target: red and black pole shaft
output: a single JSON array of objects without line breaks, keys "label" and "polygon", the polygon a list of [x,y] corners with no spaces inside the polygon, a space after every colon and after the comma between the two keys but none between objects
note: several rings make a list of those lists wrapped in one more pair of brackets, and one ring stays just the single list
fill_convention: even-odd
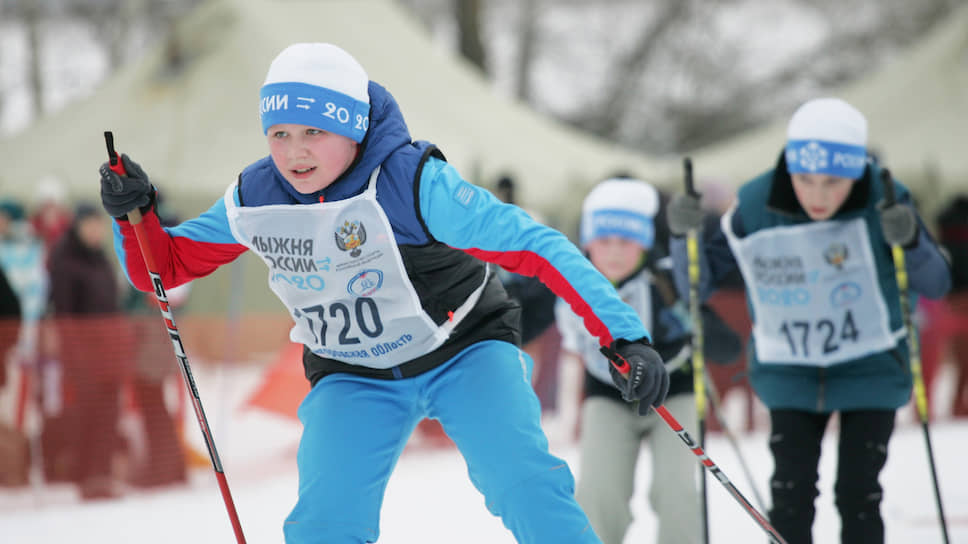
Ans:
[{"label": "red and black pole shaft", "polygon": [[[788,544],[779,533],[769,522],[732,483],[725,474],[712,460],[665,407],[661,406],[653,406],[653,410],[660,416],[670,429],[674,431],[684,443],[699,459],[703,467],[710,471],[715,477],[768,535],[772,544]],[[610,363],[624,376],[628,375],[631,365],[619,356],[618,361],[610,357]],[[690,481],[683,485],[692,485]]]},{"label": "red and black pole shaft", "polygon": [[[908,279],[903,248],[899,245],[891,245],[892,256],[895,267],[896,280],[899,291],[899,302],[904,326],[907,332],[909,355],[909,364],[914,384],[914,397],[926,445],[928,461],[933,483],[936,505],[944,543],[950,542],[943,508],[937,472],[929,429],[929,410],[925,384],[923,379],[918,332],[911,317],[908,290]],[[895,204],[896,198],[893,178],[888,168],[883,168],[880,173],[885,195],[885,203],[889,206]]]},{"label": "red and black pole shaft", "polygon": [[[136,208],[128,213],[128,219],[134,230],[154,291],[167,330],[173,346],[175,355],[186,386],[191,394],[194,411],[207,447],[226,509],[238,544],[245,544],[245,539],[238,516],[215,444],[212,431],[208,423],[180,336],[162,281],[143,226],[141,212]],[[123,163],[115,150],[112,131],[104,131],[110,169],[119,175],[126,175]]]},{"label": "red and black pole shaft", "polygon": [[725,474],[712,460],[701,447],[694,441],[688,433],[664,406],[653,407],[656,412],[698,458],[703,466],[714,476],[767,534],[773,544],[787,544],[781,535],[769,522],[732,483]]}]

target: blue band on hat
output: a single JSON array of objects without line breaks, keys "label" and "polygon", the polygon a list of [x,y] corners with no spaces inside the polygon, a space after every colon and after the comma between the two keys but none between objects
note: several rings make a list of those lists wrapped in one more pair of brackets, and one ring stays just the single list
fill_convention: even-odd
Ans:
[{"label": "blue band on hat", "polygon": [[652,219],[641,214],[626,210],[607,209],[594,211],[583,220],[581,238],[582,246],[596,239],[611,236],[617,236],[637,242],[645,249],[651,248],[654,241],[654,224]]},{"label": "blue band on hat", "polygon": [[267,133],[270,126],[285,123],[299,124],[315,127],[325,131],[345,136],[359,143],[364,139],[369,122],[369,104],[333,90],[305,83],[291,82],[266,84],[261,88],[259,109],[263,132]]},{"label": "blue band on hat", "polygon": [[786,146],[786,160],[788,172],[792,174],[797,173],[817,173],[852,179],[857,179],[862,176],[866,165],[866,148],[862,146],[816,140],[789,140]]}]

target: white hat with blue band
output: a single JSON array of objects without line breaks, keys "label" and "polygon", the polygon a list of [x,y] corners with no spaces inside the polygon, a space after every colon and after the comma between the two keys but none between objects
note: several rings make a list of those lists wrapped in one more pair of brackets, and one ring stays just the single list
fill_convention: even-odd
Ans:
[{"label": "white hat with blue band", "polygon": [[817,173],[858,180],[862,176],[867,163],[866,147],[867,143],[867,121],[861,112],[843,100],[835,98],[821,98],[808,101],[798,108],[792,117],[788,126],[785,156],[789,173]]},{"label": "white hat with blue band", "polygon": [[616,236],[636,242],[645,249],[652,248],[655,236],[654,217],[659,209],[659,194],[653,186],[641,180],[625,178],[611,178],[596,185],[583,201],[581,224],[581,245],[584,246],[594,240],[611,236]]},{"label": "white hat with blue band", "polygon": [[264,134],[273,125],[287,123],[307,125],[329,132],[345,136],[359,143],[365,136],[369,123],[369,112],[368,77],[362,66],[348,53],[335,45],[323,43],[297,43],[286,48],[272,61],[260,93],[260,117]]}]

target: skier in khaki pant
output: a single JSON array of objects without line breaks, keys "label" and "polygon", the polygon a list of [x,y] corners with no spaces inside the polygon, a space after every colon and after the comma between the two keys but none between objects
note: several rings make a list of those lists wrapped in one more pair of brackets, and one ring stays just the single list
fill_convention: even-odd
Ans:
[{"label": "skier in khaki pant", "polygon": [[[605,544],[621,544],[632,519],[629,505],[634,489],[635,466],[645,438],[652,455],[652,477],[648,499],[659,520],[658,544],[686,544],[699,542],[701,523],[696,477],[699,471],[694,457],[683,451],[679,436],[669,430],[648,405],[633,406],[623,401],[611,378],[608,361],[600,352],[596,341],[562,300],[556,307],[557,324],[561,332],[564,357],[584,364],[584,399],[581,410],[580,463],[576,495],[597,533]],[[669,394],[664,405],[686,429],[697,426],[690,352],[691,327],[686,308],[676,297],[672,278],[657,266],[660,248],[654,248],[655,234],[653,219],[659,209],[659,194],[650,184],[636,179],[614,178],[599,183],[584,200],[581,225],[581,246],[594,266],[614,284],[623,301],[632,306],[653,335],[653,345],[661,355],[670,374]],[[710,349],[720,349],[718,360],[730,361],[740,350],[739,340],[722,323],[713,323],[709,316]]]}]

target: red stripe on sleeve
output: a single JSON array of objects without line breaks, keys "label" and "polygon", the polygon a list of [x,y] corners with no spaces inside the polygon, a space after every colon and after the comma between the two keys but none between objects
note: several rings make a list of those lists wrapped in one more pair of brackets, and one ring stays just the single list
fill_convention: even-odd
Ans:
[{"label": "red stripe on sleeve", "polygon": [[588,331],[598,338],[601,345],[606,346],[611,345],[613,339],[610,332],[603,322],[594,313],[591,307],[578,293],[563,275],[544,258],[535,253],[527,251],[489,251],[471,248],[461,250],[484,261],[496,264],[508,271],[530,277],[536,277],[557,295],[565,300],[576,314],[582,318]]},{"label": "red stripe on sleeve", "polygon": [[[148,244],[159,270],[153,271],[160,275],[165,288],[171,288],[210,274],[220,266],[232,261],[248,249],[245,245],[202,242],[183,237],[171,237],[161,226],[156,214],[152,211],[143,216],[144,231],[148,237]],[[123,239],[123,247],[126,261],[124,265],[132,283],[138,290],[147,291],[153,290],[133,227],[128,221],[118,220]]]}]

